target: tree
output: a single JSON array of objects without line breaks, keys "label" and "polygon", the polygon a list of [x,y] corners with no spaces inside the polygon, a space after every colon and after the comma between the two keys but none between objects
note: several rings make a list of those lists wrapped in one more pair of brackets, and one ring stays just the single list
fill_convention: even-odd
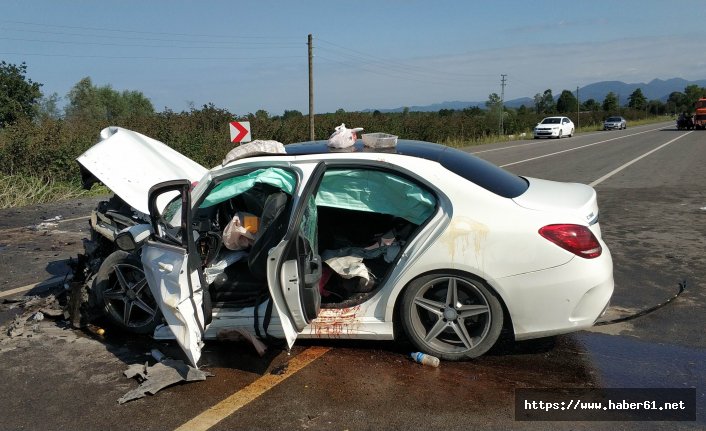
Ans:
[{"label": "tree", "polygon": [[38,115],[40,119],[47,119],[45,118],[57,119],[61,117],[61,112],[59,107],[59,103],[62,98],[55,92],[48,97],[44,96],[39,100],[38,105]]},{"label": "tree", "polygon": [[2,61],[0,64],[0,128],[4,127],[15,122],[21,117],[34,118],[36,111],[36,103],[42,95],[40,88],[42,84],[36,83],[26,77],[27,65],[23,62],[19,66]]},{"label": "tree", "polygon": [[690,85],[685,88],[684,95],[684,101],[687,106],[689,111],[693,110],[696,102],[699,98],[706,97],[706,88],[702,88],[697,85]]},{"label": "tree", "polygon": [[534,97],[535,106],[537,114],[543,114],[550,113],[554,112],[555,106],[553,97],[551,89],[547,89],[541,96],[538,92]]},{"label": "tree", "polygon": [[609,114],[616,113],[618,112],[618,102],[617,97],[614,92],[609,92],[606,96],[603,102],[602,107],[605,112]]},{"label": "tree", "polygon": [[595,99],[591,98],[582,103],[582,108],[583,110],[587,110],[593,112],[600,110],[601,108],[600,104],[595,100]]},{"label": "tree", "polygon": [[297,118],[303,116],[303,115],[300,111],[296,110],[285,110],[282,116],[283,120],[288,120],[292,118]]},{"label": "tree", "polygon": [[666,103],[666,108],[668,112],[673,112],[673,113],[686,111],[687,107],[686,106],[686,97],[684,93],[678,92],[672,92],[669,96]]},{"label": "tree", "polygon": [[576,98],[572,92],[568,90],[563,90],[557,101],[556,106],[556,110],[561,113],[575,112],[577,108],[578,104]]},{"label": "tree", "polygon": [[647,105],[647,99],[643,94],[640,88],[638,88],[628,97],[628,107],[638,110],[644,110]]},{"label": "tree", "polygon": [[500,96],[496,93],[492,93],[488,96],[488,100],[485,102],[485,106],[491,110],[494,110],[499,109],[501,102]]},{"label": "tree", "polygon": [[109,85],[98,87],[94,86],[90,77],[84,77],[68,93],[67,97],[69,101],[66,110],[66,117],[70,117],[94,120],[104,120],[115,122],[130,117],[154,114],[153,104],[139,91],[125,91],[121,93],[115,90]]}]

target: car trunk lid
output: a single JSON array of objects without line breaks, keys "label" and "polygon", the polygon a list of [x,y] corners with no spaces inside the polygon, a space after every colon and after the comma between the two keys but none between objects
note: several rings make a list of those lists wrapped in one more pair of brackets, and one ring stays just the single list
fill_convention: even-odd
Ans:
[{"label": "car trunk lid", "polygon": [[598,237],[600,237],[600,228],[597,220],[599,214],[595,189],[585,184],[557,182],[527,177],[529,188],[521,195],[512,200],[516,203],[525,208],[542,211],[561,212],[575,214],[585,222]]}]

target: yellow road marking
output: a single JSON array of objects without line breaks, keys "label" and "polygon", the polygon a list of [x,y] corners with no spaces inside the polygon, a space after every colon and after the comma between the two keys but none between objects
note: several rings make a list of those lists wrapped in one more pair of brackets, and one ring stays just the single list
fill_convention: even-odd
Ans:
[{"label": "yellow road marking", "polygon": [[268,374],[261,377],[249,385],[220,402],[177,428],[176,431],[204,431],[209,429],[224,419],[248,404],[269,390],[273,388],[330,350],[330,347],[310,347],[289,361],[286,372],[280,375]]}]

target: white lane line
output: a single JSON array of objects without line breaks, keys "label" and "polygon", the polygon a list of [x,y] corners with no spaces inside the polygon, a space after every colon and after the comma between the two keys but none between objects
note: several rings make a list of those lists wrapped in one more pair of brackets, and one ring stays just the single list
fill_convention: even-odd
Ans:
[{"label": "white lane line", "polygon": [[592,187],[594,187],[602,182],[626,168],[636,162],[663,148],[681,138],[693,132],[692,130],[688,132],[679,136],[640,156],[624,164],[612,171],[589,184]]},{"label": "white lane line", "polygon": [[[474,155],[483,153],[503,150],[521,147],[542,144],[548,142],[544,141],[539,141],[535,142],[532,142],[524,144],[520,144],[499,148],[478,151],[474,152],[469,153]],[[625,138],[637,135],[643,133],[647,132],[663,130],[664,126],[659,128],[651,129],[641,132],[637,132],[629,135],[625,135],[617,137],[611,139],[618,139]],[[554,140],[548,139],[547,141],[549,141],[554,143],[558,143],[562,140]]]},{"label": "white lane line", "polygon": [[605,143],[624,138],[624,137],[640,135],[641,134],[652,132],[656,130],[662,130],[660,129],[652,129],[641,132],[635,133],[631,135],[622,136],[609,139],[581,146],[560,151],[530,158],[506,164],[499,166],[502,168],[526,162],[544,158],[559,154],[565,153],[589,147]]}]

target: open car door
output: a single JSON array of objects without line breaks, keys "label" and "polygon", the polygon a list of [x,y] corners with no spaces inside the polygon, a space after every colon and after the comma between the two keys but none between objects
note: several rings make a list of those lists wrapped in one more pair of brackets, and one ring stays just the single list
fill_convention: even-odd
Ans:
[{"label": "open car door", "polygon": [[[153,230],[150,240],[143,246],[141,258],[148,284],[170,328],[192,365],[196,367],[201,354],[202,340],[205,329],[203,309],[204,283],[199,272],[200,260],[196,251],[191,226],[191,199],[190,194],[191,184],[190,180],[174,180],[161,183],[152,187],[149,192],[148,206]],[[163,208],[157,202],[169,201]]]},{"label": "open car door", "polygon": [[325,165],[321,162],[315,168],[299,198],[290,221],[288,230],[281,242],[270,250],[267,261],[267,281],[274,307],[278,313],[288,346],[292,346],[299,332],[319,314],[321,302],[319,283],[322,272],[322,263],[318,251],[317,208],[315,202],[315,193],[325,172]]}]

